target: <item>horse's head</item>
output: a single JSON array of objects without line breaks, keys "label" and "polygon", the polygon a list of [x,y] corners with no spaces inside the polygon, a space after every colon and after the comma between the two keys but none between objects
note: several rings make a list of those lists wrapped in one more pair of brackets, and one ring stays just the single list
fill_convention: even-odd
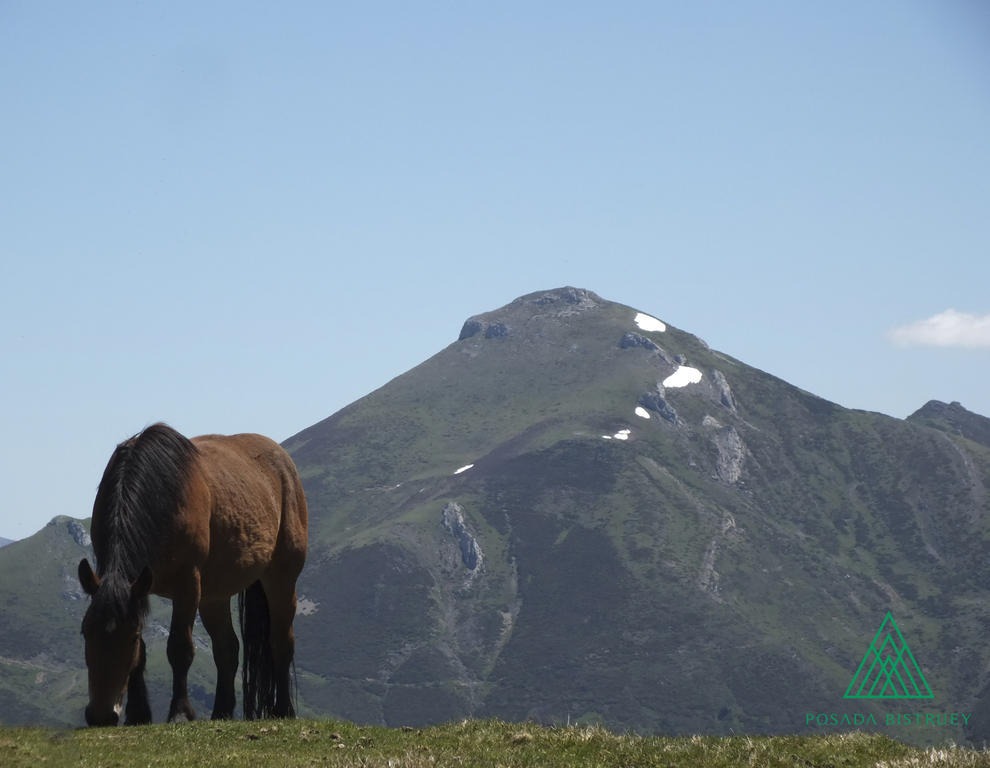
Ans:
[{"label": "horse's head", "polygon": [[82,633],[85,639],[85,657],[88,669],[89,699],[85,714],[87,724],[93,726],[117,725],[129,677],[140,661],[143,615],[142,606],[150,590],[152,579],[151,571],[146,567],[134,582],[121,588],[108,580],[104,582],[94,573],[87,560],[83,559],[79,565],[79,577],[82,589],[93,598],[82,622]]}]

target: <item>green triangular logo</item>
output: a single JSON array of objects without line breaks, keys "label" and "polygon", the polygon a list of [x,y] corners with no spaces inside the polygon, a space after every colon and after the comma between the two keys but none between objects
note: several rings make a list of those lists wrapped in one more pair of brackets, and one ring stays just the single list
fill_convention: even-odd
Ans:
[{"label": "green triangular logo", "polygon": [[896,623],[888,611],[881,626],[873,639],[843,698],[885,699],[890,698],[903,699],[932,698],[933,694]]}]

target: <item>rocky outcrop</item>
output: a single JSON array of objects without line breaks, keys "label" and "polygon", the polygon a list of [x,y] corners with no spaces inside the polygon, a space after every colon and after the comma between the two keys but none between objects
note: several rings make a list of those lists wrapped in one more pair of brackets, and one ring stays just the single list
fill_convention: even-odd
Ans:
[{"label": "rocky outcrop", "polygon": [[712,369],[711,374],[713,383],[719,395],[721,404],[732,411],[736,411],[736,405],[733,394],[726,378],[722,372],[716,369]]},{"label": "rocky outcrop", "polygon": [[503,338],[509,335],[509,328],[504,323],[498,322],[490,323],[484,322],[476,318],[470,318],[464,324],[458,337],[458,341],[464,340],[472,337],[483,331],[483,334],[486,339]]},{"label": "rocky outcrop", "polygon": [[468,529],[465,523],[462,507],[455,502],[448,502],[443,508],[441,521],[444,528],[452,534],[458,544],[463,565],[471,571],[477,572],[483,562],[484,554],[476,538]]},{"label": "rocky outcrop", "polygon": [[476,319],[472,318],[464,322],[460,333],[458,339],[460,341],[471,337],[483,330],[484,326],[482,322]]},{"label": "rocky outcrop", "polygon": [[595,307],[602,301],[600,297],[588,290],[568,286],[563,288],[543,293],[531,301],[538,306],[546,306],[556,304],[568,305],[585,309]]},{"label": "rocky outcrop", "polygon": [[723,426],[710,415],[706,415],[702,421],[702,426],[713,431],[712,440],[717,451],[716,468],[716,476],[725,483],[733,484],[737,482],[741,476],[745,455],[745,446],[741,437],[733,426]]},{"label": "rocky outcrop", "polygon": [[620,349],[628,349],[643,348],[652,352],[663,362],[669,364],[673,364],[674,358],[669,355],[665,350],[650,339],[638,333],[632,331],[624,333],[619,342]]},{"label": "rocky outcrop", "polygon": [[711,598],[717,602],[722,603],[723,599],[720,595],[720,575],[715,567],[716,561],[720,548],[736,532],[736,525],[734,517],[729,512],[724,512],[719,531],[711,540],[702,559],[701,567],[697,583],[700,590],[709,594]]},{"label": "rocky outcrop", "polygon": [[645,393],[638,399],[638,404],[646,409],[654,412],[669,422],[674,424],[678,423],[678,419],[676,411],[673,407],[665,398],[662,386],[658,384],[657,390]]},{"label": "rocky outcrop", "polygon": [[85,528],[79,521],[63,515],[59,515],[50,520],[46,527],[52,527],[57,528],[63,526],[75,543],[80,546],[86,548],[91,547],[92,543],[90,535]]},{"label": "rocky outcrop", "polygon": [[526,295],[495,311],[473,316],[465,320],[458,337],[458,341],[474,338],[480,334],[487,340],[510,338],[526,341],[547,332],[547,328],[552,328],[576,316],[599,307],[604,301],[590,290],[568,287]]},{"label": "rocky outcrop", "polygon": [[638,347],[642,347],[652,351],[659,351],[660,347],[656,343],[640,334],[633,332],[626,332],[620,340],[619,345],[621,349],[626,349]]},{"label": "rocky outcrop", "polygon": [[90,547],[92,543],[90,535],[85,529],[82,524],[75,520],[70,520],[66,526],[69,533],[77,544],[82,547]]},{"label": "rocky outcrop", "polygon": [[486,327],[484,335],[486,339],[498,338],[502,338],[509,335],[509,329],[505,324],[498,322],[500,323],[492,323]]}]

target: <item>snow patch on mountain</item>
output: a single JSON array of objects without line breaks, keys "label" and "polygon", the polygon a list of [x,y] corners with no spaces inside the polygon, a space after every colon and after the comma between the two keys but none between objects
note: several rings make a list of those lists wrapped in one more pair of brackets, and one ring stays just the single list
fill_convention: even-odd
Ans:
[{"label": "snow patch on mountain", "polygon": [[661,321],[656,318],[640,312],[635,316],[634,321],[639,328],[646,331],[666,332],[666,325]]},{"label": "snow patch on mountain", "polygon": [[680,365],[674,373],[667,377],[661,384],[666,388],[677,388],[684,387],[690,384],[700,382],[702,378],[701,371],[690,366]]},{"label": "snow patch on mountain", "polygon": [[612,439],[621,440],[628,440],[631,433],[631,429],[626,428],[619,431],[612,435],[602,435],[602,438],[610,440]]}]

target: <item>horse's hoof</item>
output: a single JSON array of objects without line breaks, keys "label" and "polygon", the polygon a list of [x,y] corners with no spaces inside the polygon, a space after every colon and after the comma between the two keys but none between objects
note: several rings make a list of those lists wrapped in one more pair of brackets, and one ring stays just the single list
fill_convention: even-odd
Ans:
[{"label": "horse's hoof", "polygon": [[168,723],[181,723],[194,721],[196,718],[195,713],[191,706],[187,703],[172,706],[168,719]]}]

